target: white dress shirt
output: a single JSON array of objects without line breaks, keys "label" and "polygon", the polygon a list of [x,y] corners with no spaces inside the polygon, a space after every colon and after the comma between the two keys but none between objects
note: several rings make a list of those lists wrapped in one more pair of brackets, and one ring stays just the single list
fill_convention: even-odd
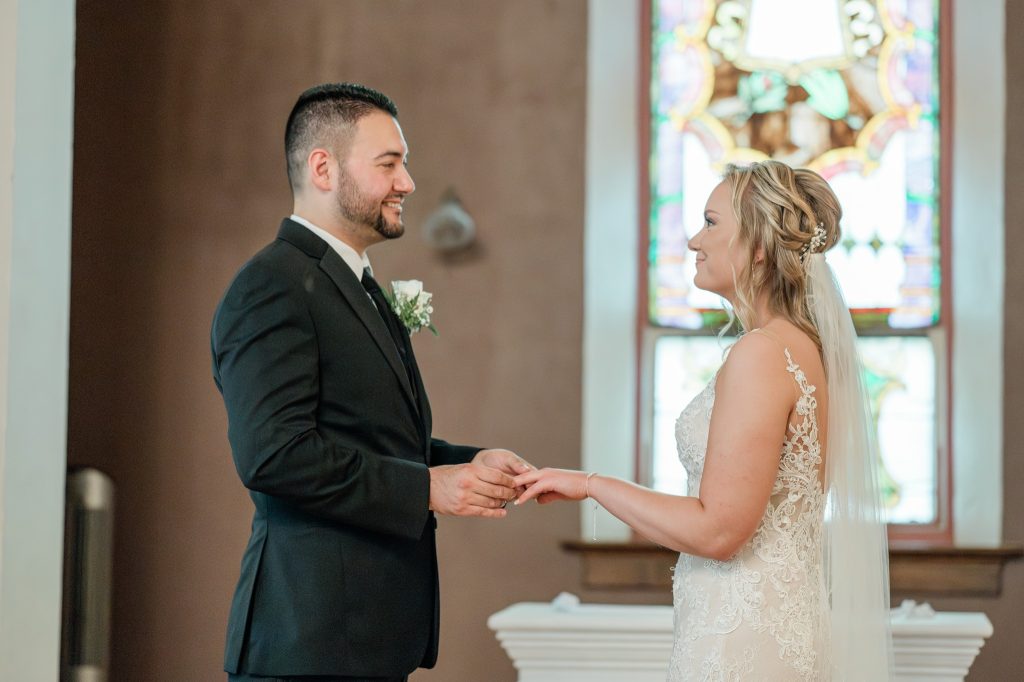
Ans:
[{"label": "white dress shirt", "polygon": [[361,281],[364,269],[369,267],[372,275],[372,268],[365,253],[361,255],[350,246],[325,230],[296,214],[291,214],[290,219],[302,225],[324,240],[338,254],[354,273],[357,279]]}]

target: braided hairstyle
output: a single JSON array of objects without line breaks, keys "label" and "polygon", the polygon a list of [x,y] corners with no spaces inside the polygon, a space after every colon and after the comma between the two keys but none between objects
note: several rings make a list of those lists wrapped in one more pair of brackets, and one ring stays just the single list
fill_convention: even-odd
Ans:
[{"label": "braided hairstyle", "polygon": [[754,303],[766,292],[769,311],[790,321],[808,335],[821,351],[821,341],[812,319],[806,296],[805,264],[811,254],[827,251],[839,241],[842,210],[835,193],[821,176],[809,169],[794,169],[780,161],[766,160],[746,166],[727,165],[724,177],[731,187],[732,207],[738,222],[738,243],[746,247],[748,256],[746,267],[736,274],[735,314],[744,329],[750,329],[754,319]]}]

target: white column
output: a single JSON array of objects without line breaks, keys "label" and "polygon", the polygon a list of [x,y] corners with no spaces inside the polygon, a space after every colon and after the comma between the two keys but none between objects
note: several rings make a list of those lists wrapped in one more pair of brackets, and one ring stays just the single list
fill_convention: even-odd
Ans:
[{"label": "white column", "polygon": [[953,328],[952,382],[953,480],[954,490],[953,511],[956,546],[997,546],[1002,542],[1003,482],[1003,314],[1005,279],[1004,199],[1005,129],[1005,8],[1003,0],[977,3],[953,2],[954,74],[952,226]]},{"label": "white column", "polygon": [[75,0],[0,0],[0,680],[51,682],[58,678],[64,489],[66,454],[67,391]]},{"label": "white column", "polygon": [[[634,476],[636,356],[635,328],[638,268],[638,127],[639,3],[591,0],[588,7],[588,93],[587,97],[584,301],[583,342],[582,469],[633,480]],[[604,541],[628,540],[629,528],[601,509],[597,525],[597,538]],[[584,539],[592,539],[590,503],[584,503],[581,515]]]},{"label": "white column", "polygon": [[[0,535],[4,526],[4,505],[3,478],[5,454],[8,385],[8,336],[10,305],[11,237],[13,229],[14,124],[15,69],[17,4],[9,0],[0,1]],[[2,579],[2,567],[4,543],[0,541],[0,579]]]}]

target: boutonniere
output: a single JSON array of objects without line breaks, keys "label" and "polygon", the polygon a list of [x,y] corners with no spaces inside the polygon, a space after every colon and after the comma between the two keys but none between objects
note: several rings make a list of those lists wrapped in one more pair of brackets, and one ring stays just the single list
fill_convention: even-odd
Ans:
[{"label": "boutonniere", "polygon": [[418,280],[392,281],[389,301],[393,310],[411,335],[426,327],[436,336],[439,334],[429,318],[433,312],[433,308],[431,304],[432,294],[423,290],[423,283]]}]

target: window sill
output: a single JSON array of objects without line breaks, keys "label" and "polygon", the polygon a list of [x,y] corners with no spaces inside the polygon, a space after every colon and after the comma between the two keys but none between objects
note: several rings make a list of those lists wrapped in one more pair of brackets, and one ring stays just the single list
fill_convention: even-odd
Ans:
[{"label": "window sill", "polygon": [[[890,583],[892,593],[897,596],[958,596],[989,597],[998,596],[1001,592],[1004,563],[1024,556],[1024,547],[1018,544],[1008,544],[997,548],[964,548],[897,545],[890,547]],[[563,550],[582,556],[582,583],[587,589],[608,590],[664,590],[671,587],[672,571],[679,553],[646,542],[602,543],[567,541],[562,543]]]}]

